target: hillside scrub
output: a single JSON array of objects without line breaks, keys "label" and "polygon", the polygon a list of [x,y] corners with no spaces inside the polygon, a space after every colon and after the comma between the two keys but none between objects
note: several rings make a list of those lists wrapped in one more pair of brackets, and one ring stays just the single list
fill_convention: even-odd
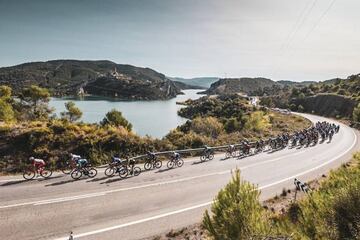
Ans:
[{"label": "hillside scrub", "polygon": [[353,115],[352,113],[353,121],[359,123],[360,123],[360,102],[355,109],[354,107]]},{"label": "hillside scrub", "polygon": [[240,175],[237,171],[231,181],[218,194],[211,208],[212,216],[206,211],[203,220],[203,225],[210,239],[257,239],[256,236],[282,236],[300,240],[325,239],[329,240],[360,239],[360,153],[356,153],[353,157],[351,164],[345,164],[340,168],[331,172],[328,178],[320,182],[320,187],[309,195],[298,202],[293,202],[285,213],[279,215],[259,207],[258,192],[254,186],[240,179]]},{"label": "hillside scrub", "polygon": [[[192,101],[188,104],[190,120],[173,130],[162,139],[154,139],[150,137],[141,137],[132,132],[132,125],[122,116],[121,112],[114,110],[108,112],[101,123],[91,124],[80,122],[81,112],[72,102],[66,103],[67,111],[62,114],[61,118],[51,115],[52,111],[48,106],[48,92],[44,89],[34,86],[25,90],[26,94],[20,98],[9,97],[8,89],[0,88],[4,90],[2,95],[9,107],[14,113],[9,112],[0,116],[10,116],[7,121],[2,117],[3,122],[0,128],[0,170],[13,172],[20,171],[31,155],[46,160],[52,167],[57,167],[68,158],[69,153],[75,153],[89,159],[91,163],[95,165],[104,164],[110,161],[112,155],[116,154],[123,158],[141,155],[149,151],[160,151],[203,147],[204,145],[215,146],[240,142],[244,138],[255,140],[262,137],[270,137],[286,131],[291,132],[310,126],[310,122],[302,117],[291,115],[285,115],[266,111],[249,106],[243,98],[236,96],[221,98],[207,98],[197,101]],[[2,108],[3,114],[7,108]]]},{"label": "hillside scrub", "polygon": [[313,83],[305,86],[299,86],[285,87],[271,91],[264,91],[259,93],[259,96],[262,96],[260,100],[260,104],[270,107],[275,107],[289,109],[296,111],[302,111],[310,113],[313,113],[325,116],[350,119],[353,117],[353,111],[360,101],[360,74],[352,75],[345,79],[341,79],[339,78],[317,83]]}]

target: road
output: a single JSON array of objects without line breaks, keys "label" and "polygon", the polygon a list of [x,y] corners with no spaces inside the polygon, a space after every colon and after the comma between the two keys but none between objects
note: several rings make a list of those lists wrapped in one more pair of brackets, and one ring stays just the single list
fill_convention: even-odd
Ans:
[{"label": "road", "polygon": [[[204,210],[208,208],[215,195],[231,179],[231,170],[239,168],[243,178],[260,186],[262,200],[273,196],[284,188],[294,188],[292,180],[296,177],[304,182],[327,172],[331,169],[350,159],[353,152],[360,148],[359,133],[341,123],[341,128],[339,133],[335,135],[331,143],[318,144],[314,147],[287,149],[271,153],[267,152],[241,159],[223,159],[223,154],[216,155],[215,160],[199,163],[198,158],[188,158],[182,168],[167,170],[165,165],[159,170],[143,172],[140,176],[121,180],[116,176],[112,178],[106,178],[102,172],[94,179],[84,178],[74,182],[70,176],[57,174],[52,178],[47,180],[21,181],[14,177],[0,177],[0,235],[2,239],[67,239],[69,231],[74,231],[75,239],[141,239],[174,229],[180,228],[201,221]],[[326,120],[317,116],[305,115],[310,121]]]}]

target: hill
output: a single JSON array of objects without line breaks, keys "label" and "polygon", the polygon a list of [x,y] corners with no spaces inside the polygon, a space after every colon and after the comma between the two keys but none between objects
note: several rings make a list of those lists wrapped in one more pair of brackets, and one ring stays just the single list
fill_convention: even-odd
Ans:
[{"label": "hill", "polygon": [[309,86],[311,84],[315,84],[318,82],[314,81],[304,81],[298,82],[287,80],[281,80],[276,82],[285,86],[300,87]]},{"label": "hill", "polygon": [[82,89],[89,94],[116,97],[120,99],[132,100],[145,99],[143,100],[166,99],[172,98],[181,93],[181,88],[164,75],[149,68],[143,68],[130,65],[120,64],[105,60],[95,61],[63,60],[52,60],[54,61],[25,63],[16,66],[0,68],[0,85],[3,84],[11,86],[16,94],[25,87],[34,84],[49,89],[54,96],[75,95]]},{"label": "hill", "polygon": [[240,93],[248,95],[254,94],[257,92],[261,91],[266,88],[271,88],[277,86],[281,87],[282,85],[276,82],[266,78],[224,78],[226,79],[221,79],[216,82],[212,84],[208,90],[204,91],[205,94],[214,95],[214,94],[221,95],[233,94]]},{"label": "hill", "polygon": [[173,81],[173,82],[176,86],[182,90],[191,89],[206,89],[203,87],[195,85],[191,85],[187,83],[179,81]]},{"label": "hill", "polygon": [[212,83],[213,83],[220,79],[217,77],[207,77],[189,78],[190,79],[185,78],[173,77],[167,77],[170,79],[174,81],[182,82],[188,84],[195,86],[197,86],[206,89],[210,87]]}]

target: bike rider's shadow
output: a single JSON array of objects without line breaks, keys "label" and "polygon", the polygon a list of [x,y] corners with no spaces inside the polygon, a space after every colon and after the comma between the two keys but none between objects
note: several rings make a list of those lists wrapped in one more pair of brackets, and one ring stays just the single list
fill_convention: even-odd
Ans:
[{"label": "bike rider's shadow", "polygon": [[87,181],[85,182],[96,182],[101,181],[109,178],[106,176],[103,177],[99,178],[94,178]]},{"label": "bike rider's shadow", "polygon": [[55,176],[47,178],[37,179],[39,182],[46,181],[53,179],[62,178],[65,176],[63,175],[59,175]]},{"label": "bike rider's shadow", "polygon": [[160,169],[154,173],[160,173],[165,172],[176,169],[177,168],[163,168],[165,169]]},{"label": "bike rider's shadow", "polygon": [[45,185],[45,187],[54,186],[56,186],[66,184],[75,182],[82,181],[86,180],[86,178],[80,178],[82,179],[74,180],[75,179],[66,180],[62,181],[49,184]]},{"label": "bike rider's shadow", "polygon": [[0,185],[1,186],[8,186],[24,183],[28,182],[32,182],[36,181],[38,182],[47,181],[53,179],[63,177],[61,176],[53,176],[55,177],[46,178],[38,179],[24,180],[26,179],[22,180],[12,181],[6,182]]},{"label": "bike rider's shadow", "polygon": [[18,180],[16,181],[12,181],[6,182],[0,185],[1,186],[8,186],[24,183],[33,181],[35,180]]},{"label": "bike rider's shadow", "polygon": [[133,176],[127,176],[126,178],[122,178],[114,176],[113,175],[112,179],[108,179],[107,181],[99,183],[102,184],[107,184],[120,181],[128,179],[133,178]]},{"label": "bike rider's shadow", "polygon": [[208,161],[195,161],[192,163],[192,165],[196,165],[205,163]]}]

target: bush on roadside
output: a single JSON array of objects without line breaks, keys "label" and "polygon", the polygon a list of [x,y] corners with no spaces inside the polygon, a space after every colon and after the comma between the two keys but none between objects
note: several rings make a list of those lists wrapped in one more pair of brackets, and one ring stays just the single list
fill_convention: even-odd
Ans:
[{"label": "bush on roadside", "polygon": [[256,236],[266,236],[270,230],[269,225],[264,217],[264,210],[259,201],[259,197],[260,193],[257,189],[257,187],[241,179],[239,170],[236,170],[232,177],[232,179],[217,195],[211,207],[212,216],[206,210],[203,220],[203,225],[211,239],[217,240],[228,239],[236,239],[240,240],[244,239],[256,239]]}]

